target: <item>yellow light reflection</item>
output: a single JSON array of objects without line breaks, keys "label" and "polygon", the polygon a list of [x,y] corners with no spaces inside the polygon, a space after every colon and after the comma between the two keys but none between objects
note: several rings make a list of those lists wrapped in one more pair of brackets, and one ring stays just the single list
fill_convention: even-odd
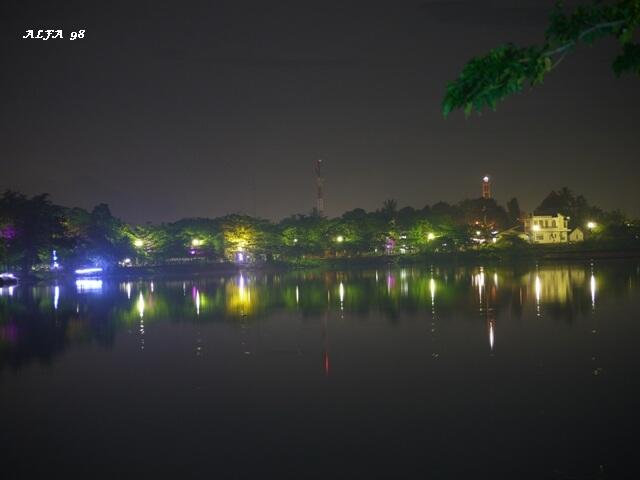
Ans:
[{"label": "yellow light reflection", "polygon": [[145,303],[142,292],[140,292],[139,297],[137,303],[137,307],[140,318],[143,318],[144,314],[145,307]]},{"label": "yellow light reflection", "polygon": [[227,282],[226,289],[227,311],[231,314],[239,314],[242,316],[251,315],[257,306],[257,300],[255,297],[255,292],[249,285],[249,281],[245,278],[243,274],[240,274],[235,282]]}]

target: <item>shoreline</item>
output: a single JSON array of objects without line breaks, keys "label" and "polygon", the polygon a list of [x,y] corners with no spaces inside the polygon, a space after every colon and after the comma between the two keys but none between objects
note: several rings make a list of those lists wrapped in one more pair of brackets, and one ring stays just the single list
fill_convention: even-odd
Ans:
[{"label": "shoreline", "polygon": [[[112,279],[166,278],[190,276],[196,277],[218,275],[233,275],[243,271],[278,272],[325,269],[376,268],[384,266],[416,266],[443,265],[456,266],[507,265],[569,263],[602,260],[622,261],[627,260],[640,259],[640,250],[609,249],[595,250],[558,250],[554,248],[545,247],[522,250],[483,250],[446,253],[411,254],[382,256],[342,257],[315,258],[247,264],[237,264],[229,262],[151,265],[126,267],[118,267],[106,270],[98,275],[87,275],[86,278],[102,277]],[[72,272],[39,272],[26,277],[20,276],[20,284],[29,284],[54,280],[67,280],[80,277]]]}]

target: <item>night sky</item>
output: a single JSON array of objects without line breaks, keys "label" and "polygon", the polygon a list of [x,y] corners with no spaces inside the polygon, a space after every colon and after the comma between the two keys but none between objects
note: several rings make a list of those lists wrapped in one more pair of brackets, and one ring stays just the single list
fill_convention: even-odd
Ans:
[{"label": "night sky", "polygon": [[[455,78],[467,60],[507,41],[523,44],[541,42],[552,1],[289,1],[44,1],[4,0],[0,9],[1,46],[0,189],[12,188],[30,194],[49,192],[56,203],[87,208],[106,201],[115,215],[132,222],[159,222],[198,216],[213,217],[236,211],[276,219],[296,213],[308,213],[314,205],[313,161],[322,157],[326,167],[326,213],[332,217],[354,208],[377,209],[387,197],[413,207],[480,196],[480,179],[486,172],[492,176],[494,196],[502,203],[517,195],[524,210],[531,211],[550,190],[568,186],[605,209],[620,208],[634,216],[640,215],[637,163],[640,157],[640,78],[628,76],[617,80],[609,65],[619,47],[609,39],[568,56],[543,86],[508,99],[495,111],[465,119],[459,111],[445,121],[439,108],[447,81]],[[64,29],[65,40],[22,40],[26,29]],[[70,31],[86,29],[83,40],[69,41]]]}]

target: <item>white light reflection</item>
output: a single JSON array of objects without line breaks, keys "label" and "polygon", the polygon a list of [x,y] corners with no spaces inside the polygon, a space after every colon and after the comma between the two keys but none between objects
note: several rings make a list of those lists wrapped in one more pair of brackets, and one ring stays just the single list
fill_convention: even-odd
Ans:
[{"label": "white light reflection", "polygon": [[342,282],[340,282],[339,289],[340,307],[342,311],[344,309],[344,305],[343,307],[345,293],[344,286]]},{"label": "white light reflection", "polygon": [[535,283],[536,308],[537,315],[539,318],[540,314],[540,307],[541,291],[542,287],[540,278],[538,274],[536,274]]},{"label": "white light reflection", "polygon": [[483,291],[485,286],[485,276],[484,272],[483,267],[480,267],[480,271],[481,272],[476,275],[476,282],[478,289],[479,301],[482,306],[483,295]]},{"label": "white light reflection", "polygon": [[127,298],[128,299],[132,298],[131,297],[131,282],[127,282],[125,288],[126,288]]},{"label": "white light reflection", "polygon": [[295,297],[296,295],[296,304],[299,304],[299,288],[296,284]]},{"label": "white light reflection", "polygon": [[145,332],[143,316],[144,316],[145,304],[144,298],[142,292],[140,292],[137,303],[137,307],[140,318],[140,326],[139,331],[141,336],[140,343],[140,350],[144,350],[145,346],[144,345],[144,336]]},{"label": "white light reflection", "polygon": [[489,325],[489,337],[490,351],[493,352],[494,346],[494,333],[493,322],[490,322]]},{"label": "white light reflection", "polygon": [[195,300],[196,312],[199,317],[200,314],[200,294],[199,290],[196,290]]},{"label": "white light reflection", "polygon": [[243,274],[240,274],[239,279],[239,296],[240,304],[244,306],[246,299],[246,295],[245,280]]},{"label": "white light reflection", "polygon": [[14,287],[13,286],[10,286],[6,287],[0,287],[0,296],[4,296],[6,292],[9,296],[13,296],[14,291]]},{"label": "white light reflection", "polygon": [[154,282],[151,282],[150,285],[150,290],[152,294],[154,291]]},{"label": "white light reflection", "polygon": [[54,309],[57,310],[58,308],[60,291],[59,286],[56,285],[54,288],[54,292],[53,301]]},{"label": "white light reflection", "polygon": [[434,306],[435,298],[436,284],[434,279],[432,277],[429,284],[431,297],[432,306]]},{"label": "white light reflection", "polygon": [[493,279],[494,281],[494,285],[495,283],[496,288],[498,288],[498,277],[497,273],[494,273]]},{"label": "white light reflection", "polygon": [[595,277],[593,273],[591,273],[590,282],[591,301],[592,305],[592,309],[595,309],[596,285],[596,281]]},{"label": "white light reflection", "polygon": [[97,291],[101,290],[103,283],[101,279],[76,279],[76,285],[78,292],[83,293],[81,292]]}]

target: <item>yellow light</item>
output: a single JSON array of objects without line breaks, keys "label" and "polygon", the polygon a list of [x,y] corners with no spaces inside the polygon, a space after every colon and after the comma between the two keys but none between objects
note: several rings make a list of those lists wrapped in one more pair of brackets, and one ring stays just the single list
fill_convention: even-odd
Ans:
[{"label": "yellow light", "polygon": [[434,233],[428,233],[427,238],[428,240],[432,240],[436,238],[435,237]]},{"label": "yellow light", "polygon": [[203,241],[199,239],[193,239],[191,243],[193,245],[191,246],[197,247],[202,245],[203,243]]},{"label": "yellow light", "polygon": [[134,246],[139,248],[143,246],[144,245],[144,241],[141,239],[135,239],[134,242]]},{"label": "yellow light", "polygon": [[477,236],[481,235],[481,231],[477,230],[476,233],[476,235],[479,235]]},{"label": "yellow light", "polygon": [[336,237],[336,241],[339,243],[342,243],[344,241],[344,237],[341,235],[340,235]]},{"label": "yellow light", "polygon": [[590,220],[587,224],[587,226],[589,229],[593,229],[597,227],[597,224],[595,222],[591,221]]},{"label": "yellow light", "polygon": [[532,228],[533,231],[540,231],[540,226],[538,225],[533,225]]}]

